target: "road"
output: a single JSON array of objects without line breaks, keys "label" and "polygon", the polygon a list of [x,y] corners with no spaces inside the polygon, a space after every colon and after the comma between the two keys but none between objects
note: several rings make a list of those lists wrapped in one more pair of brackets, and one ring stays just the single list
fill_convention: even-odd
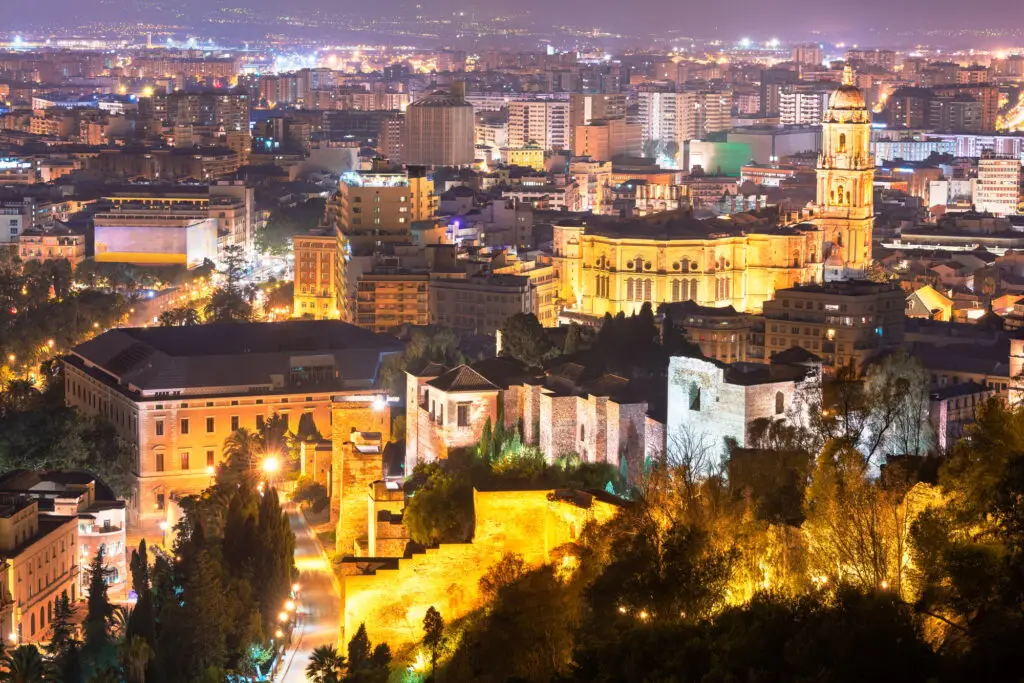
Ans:
[{"label": "road", "polygon": [[298,600],[299,622],[294,634],[297,644],[296,652],[286,663],[278,680],[282,683],[303,683],[307,680],[304,673],[312,650],[321,645],[337,646],[340,629],[340,597],[332,580],[331,568],[321,554],[313,532],[295,504],[287,504],[286,508],[296,537],[295,563],[300,575],[298,580],[301,587]]}]

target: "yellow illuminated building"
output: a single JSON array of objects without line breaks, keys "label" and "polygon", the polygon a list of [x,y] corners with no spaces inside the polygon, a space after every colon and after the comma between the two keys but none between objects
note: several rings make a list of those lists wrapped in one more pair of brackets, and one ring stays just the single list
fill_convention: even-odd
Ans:
[{"label": "yellow illuminated building", "polygon": [[823,229],[827,259],[823,276],[828,280],[863,278],[871,259],[871,242],[874,216],[873,201],[874,160],[870,152],[871,116],[861,92],[854,84],[854,74],[848,65],[843,74],[843,83],[830,97],[822,128],[822,149],[817,168],[817,201],[819,216],[815,222]]},{"label": "yellow illuminated building", "polygon": [[566,219],[554,227],[554,266],[558,278],[560,303],[570,312],[596,317],[637,312],[646,301],[655,307],[664,302],[692,301],[704,306],[721,307],[731,305],[739,311],[758,311],[776,290],[821,279],[822,231],[810,223],[780,228],[774,221],[746,213],[700,221],[684,211],[662,213],[631,220],[591,220],[590,224]]},{"label": "yellow illuminated building", "polygon": [[337,239],[325,230],[320,234],[309,234],[295,237],[293,242],[295,270],[294,279],[293,316],[319,319],[338,319],[340,314],[336,304],[335,282],[337,251]]},{"label": "yellow illuminated building", "polygon": [[510,166],[517,166],[531,168],[535,170],[543,172],[545,168],[544,150],[542,148],[533,146],[528,146],[521,148],[515,148],[505,147],[500,150],[503,161]]}]

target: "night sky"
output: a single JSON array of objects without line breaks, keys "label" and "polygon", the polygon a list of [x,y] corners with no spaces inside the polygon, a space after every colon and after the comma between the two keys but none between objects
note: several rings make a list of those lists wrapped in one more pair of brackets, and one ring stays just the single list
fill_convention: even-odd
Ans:
[{"label": "night sky", "polygon": [[[564,0],[554,3],[547,0],[474,0],[419,0],[427,16],[439,16],[457,11],[491,13],[523,9],[530,11],[533,25],[550,27],[552,21],[634,34],[649,34],[671,30],[706,38],[738,39],[741,35],[763,40],[776,36],[783,40],[819,36],[821,40],[890,44],[912,42],[911,34],[930,30],[949,31],[960,29],[1024,29],[1024,4],[1019,0],[973,0],[968,5],[961,0],[856,0],[842,3],[801,0],[708,2],[661,0]],[[158,20],[171,8],[186,11],[182,24],[214,7],[247,7],[257,13],[278,15],[290,9],[320,9],[331,13],[363,15],[376,14],[402,15],[415,5],[417,0],[379,0],[373,3],[323,0],[231,0],[203,2],[196,0],[48,0],[44,2],[4,2],[5,23],[16,28],[26,22],[53,21],[65,16],[74,24],[94,19],[139,18]],[[995,38],[996,42],[1008,46],[1024,44],[1024,36]]]}]

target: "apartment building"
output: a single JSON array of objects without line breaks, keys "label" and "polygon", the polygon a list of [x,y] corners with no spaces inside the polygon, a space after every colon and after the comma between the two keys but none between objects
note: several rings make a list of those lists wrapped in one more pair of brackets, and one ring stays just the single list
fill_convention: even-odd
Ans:
[{"label": "apartment building", "polygon": [[978,176],[974,191],[974,204],[977,211],[993,213],[996,217],[1017,214],[1020,197],[1021,171],[1021,163],[1019,159],[1008,156],[985,153],[978,162]]},{"label": "apartment building", "polygon": [[538,146],[547,151],[569,149],[571,145],[570,103],[565,101],[542,100],[508,102],[508,121],[507,146],[513,148],[524,148],[530,146]]},{"label": "apartment building", "polygon": [[382,170],[344,173],[339,184],[337,224],[343,250],[354,255],[371,254],[383,244],[409,243],[412,222],[431,218],[436,212],[436,199],[433,194],[433,181],[427,177],[425,168],[413,166],[404,171]]},{"label": "apartment building", "polygon": [[446,277],[440,276],[432,277],[429,288],[429,302],[430,318],[433,323],[449,326],[461,331],[483,334],[494,334],[511,315],[518,313],[532,313],[535,309],[534,297],[535,291],[528,276],[481,273],[472,276]]},{"label": "apartment building", "polygon": [[338,250],[337,237],[326,229],[321,229],[293,238],[294,264],[293,317],[310,317],[314,319],[336,319],[341,315],[337,305],[336,283]]},{"label": "apartment building", "polygon": [[361,327],[377,332],[386,332],[404,324],[424,326],[429,324],[429,300],[428,296],[430,277],[427,273],[406,271],[399,268],[379,268],[362,275],[357,282],[355,322]]},{"label": "apartment building", "polygon": [[764,302],[765,353],[768,357],[794,347],[799,347],[821,358],[824,372],[833,372],[840,367],[852,364],[860,371],[866,362],[883,351],[901,346],[904,338],[905,293],[897,287],[860,280],[830,282],[825,284],[808,284],[777,290],[774,299]]}]

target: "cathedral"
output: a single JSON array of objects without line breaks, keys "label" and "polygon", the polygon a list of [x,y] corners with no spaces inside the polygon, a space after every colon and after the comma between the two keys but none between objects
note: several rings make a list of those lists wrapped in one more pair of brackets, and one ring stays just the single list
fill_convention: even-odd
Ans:
[{"label": "cathedral", "polygon": [[823,229],[826,258],[823,275],[826,281],[863,278],[870,262],[874,213],[873,200],[874,160],[870,152],[871,116],[861,92],[855,85],[852,69],[848,66],[844,69],[842,85],[830,96],[822,127],[822,149],[816,171],[818,216],[814,222]]},{"label": "cathedral", "polygon": [[777,290],[805,283],[864,278],[871,256],[874,163],[870,150],[870,114],[861,91],[854,85],[852,70],[845,68],[842,85],[831,94],[822,125],[822,148],[816,171],[816,197],[812,220],[792,225],[781,225],[775,216],[748,213],[698,220],[688,211],[662,212],[638,218],[614,219],[600,216],[560,221],[553,230],[553,264],[559,284],[559,298],[566,311],[590,318],[637,312],[646,301],[654,305],[685,300],[712,307],[732,306],[739,311],[760,312],[764,301],[772,299]]}]

